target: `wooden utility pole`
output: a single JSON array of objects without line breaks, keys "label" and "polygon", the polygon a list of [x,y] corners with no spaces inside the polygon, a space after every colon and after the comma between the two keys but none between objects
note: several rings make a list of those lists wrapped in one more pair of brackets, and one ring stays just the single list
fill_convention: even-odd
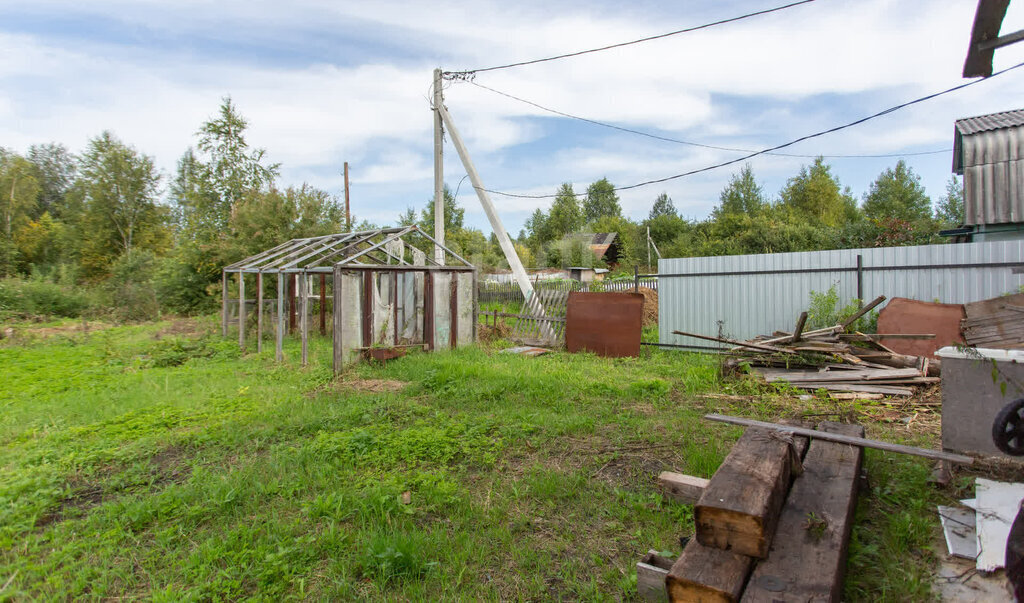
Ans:
[{"label": "wooden utility pole", "polygon": [[435,220],[434,229],[434,238],[437,243],[435,247],[435,260],[439,265],[444,265],[444,252],[441,247],[445,242],[444,212],[443,171],[443,124],[441,112],[443,108],[442,70],[438,67],[433,73],[434,144],[434,216]]},{"label": "wooden utility pole", "polygon": [[344,188],[345,208],[346,230],[351,231],[352,227],[351,223],[350,208],[349,176],[349,169],[348,162],[344,162]]}]

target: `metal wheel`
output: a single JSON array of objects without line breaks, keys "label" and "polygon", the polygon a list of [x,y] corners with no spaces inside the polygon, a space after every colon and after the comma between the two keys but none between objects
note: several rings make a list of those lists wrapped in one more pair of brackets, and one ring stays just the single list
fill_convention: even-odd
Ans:
[{"label": "metal wheel", "polygon": [[993,441],[998,448],[1007,455],[1016,456],[1024,456],[1024,398],[1019,398],[1006,405],[997,415],[993,423],[992,430]]}]

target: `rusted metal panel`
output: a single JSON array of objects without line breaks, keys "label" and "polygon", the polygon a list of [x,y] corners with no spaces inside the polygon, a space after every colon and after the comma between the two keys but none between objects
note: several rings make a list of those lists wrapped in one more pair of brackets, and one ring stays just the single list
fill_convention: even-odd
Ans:
[{"label": "rusted metal panel", "polygon": [[643,310],[643,295],[629,293],[593,293],[571,292],[568,297],[566,320],[566,347],[569,352],[590,351],[602,356],[617,357],[639,355],[641,338]]}]

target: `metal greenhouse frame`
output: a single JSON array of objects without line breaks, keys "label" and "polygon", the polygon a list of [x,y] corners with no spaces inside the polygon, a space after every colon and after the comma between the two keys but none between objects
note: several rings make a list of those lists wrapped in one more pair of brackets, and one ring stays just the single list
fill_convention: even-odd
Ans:
[{"label": "metal greenhouse frame", "polygon": [[[421,346],[430,350],[473,342],[476,337],[476,267],[414,225],[294,239],[229,265],[222,269],[222,334],[227,338],[231,316],[229,274],[236,274],[238,285],[237,317],[239,345],[245,349],[247,306],[256,305],[257,352],[262,352],[264,321],[264,275],[276,274],[276,359],[282,362],[285,329],[301,334],[303,366],[308,363],[309,313],[313,284],[319,274],[320,335],[326,335],[328,298],[333,304],[333,363],[336,373],[357,358],[352,354],[378,346],[404,347]],[[256,299],[246,299],[246,275],[255,275]]]}]

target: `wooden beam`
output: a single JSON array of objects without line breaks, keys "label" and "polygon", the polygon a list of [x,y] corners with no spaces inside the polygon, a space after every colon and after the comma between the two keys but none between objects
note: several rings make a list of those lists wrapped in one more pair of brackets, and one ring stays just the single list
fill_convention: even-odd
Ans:
[{"label": "wooden beam", "polygon": [[710,480],[694,476],[665,471],[658,476],[658,481],[664,495],[677,501],[688,504],[695,504],[699,501]]},{"label": "wooden beam", "polygon": [[340,302],[342,298],[341,296],[342,282],[342,271],[340,267],[335,267],[332,277],[332,293],[334,302],[333,309],[332,350],[332,364],[333,372],[336,376],[341,373],[344,367],[344,360],[342,351],[343,321],[343,306]]},{"label": "wooden beam", "polygon": [[761,343],[754,344],[754,343],[743,342],[722,338],[684,332],[674,329],[671,333],[679,335],[723,343],[746,348],[773,353],[796,354],[795,351],[773,346],[765,345]]},{"label": "wooden beam", "polygon": [[[840,601],[850,532],[856,503],[856,492],[864,450],[855,446],[815,439],[811,443],[804,461],[804,474],[795,480],[779,520],[778,535],[773,541],[770,556],[756,565],[741,601]],[[819,426],[821,431],[858,438],[863,437],[865,429],[858,425],[824,423]]]},{"label": "wooden beam", "polygon": [[791,344],[799,341],[808,316],[808,312],[801,312],[796,324],[792,337],[790,340]]},{"label": "wooden beam", "polygon": [[841,324],[843,331],[857,320],[880,304],[887,298],[883,295],[875,298],[872,302],[865,306],[849,317]]},{"label": "wooden beam", "polygon": [[941,460],[969,465],[973,464],[974,459],[968,456],[927,449],[919,448],[858,437],[853,437],[837,433],[832,433],[798,427],[782,425],[747,419],[716,414],[707,414],[704,418],[708,420],[722,422],[739,425],[779,431],[841,443],[928,458],[935,460]]},{"label": "wooden beam", "polygon": [[712,547],[737,554],[763,558],[767,555],[781,508],[789,488],[791,474],[799,471],[800,460],[793,438],[777,437],[770,429],[752,428],[747,430],[735,445],[709,482],[695,508],[696,540],[706,547]]},{"label": "wooden beam", "polygon": [[297,273],[291,273],[289,281],[289,333],[294,334],[296,327],[297,275]]},{"label": "wooden beam", "polygon": [[708,602],[732,602],[739,601],[744,585],[755,561],[750,557],[700,544],[696,538],[691,538],[669,571],[665,583],[669,601]]}]

